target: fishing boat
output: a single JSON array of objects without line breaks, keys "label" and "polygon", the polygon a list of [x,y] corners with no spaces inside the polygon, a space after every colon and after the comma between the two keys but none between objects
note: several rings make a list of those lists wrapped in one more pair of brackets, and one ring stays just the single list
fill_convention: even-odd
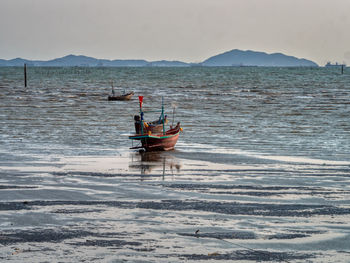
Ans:
[{"label": "fishing boat", "polygon": [[[142,107],[143,96],[139,96],[140,110],[140,120],[137,120],[134,116],[135,124],[135,128],[136,134],[128,137],[132,140],[137,140],[141,142],[141,146],[132,147],[131,149],[138,149],[142,148],[146,151],[164,151],[173,150],[176,144],[179,137],[180,132],[182,129],[179,121],[175,127],[170,127],[170,129],[166,131],[165,126],[166,119],[164,115],[164,107],[162,101],[162,107],[160,120],[161,120],[162,131],[158,132],[154,132],[150,129],[144,129],[144,123],[148,123],[143,120],[144,113]],[[137,121],[139,124],[139,129]]]},{"label": "fishing boat", "polygon": [[108,100],[111,101],[117,101],[126,100],[130,100],[134,94],[133,90],[132,92],[131,92],[121,95],[118,96],[113,94],[108,96]]}]

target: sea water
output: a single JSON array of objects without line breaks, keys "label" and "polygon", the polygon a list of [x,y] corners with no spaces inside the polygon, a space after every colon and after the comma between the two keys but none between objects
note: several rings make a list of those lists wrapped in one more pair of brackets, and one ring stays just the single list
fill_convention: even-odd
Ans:
[{"label": "sea water", "polygon": [[[219,262],[227,261],[264,262],[350,262],[350,121],[350,72],[346,68],[343,75],[337,68],[310,68],[206,67],[166,68],[149,67],[141,68],[49,68],[27,67],[28,87],[24,87],[23,68],[0,68],[0,261],[21,262]],[[169,126],[180,122],[183,129],[174,152],[141,153],[129,148],[133,145],[127,135],[134,132],[133,117],[140,111],[138,97],[142,95],[146,121],[158,120],[163,103]],[[116,95],[134,90],[135,94],[131,101],[107,101],[113,85]]]},{"label": "sea water", "polygon": [[[285,155],[311,157],[335,160],[349,160],[350,146],[350,74],[346,71],[342,76],[337,69],[319,68],[278,68],[236,67],[210,68],[204,67],[172,68],[39,68],[28,68],[28,87],[24,89],[23,68],[0,68],[0,137],[1,148],[6,151],[36,149],[40,152],[44,151],[55,152],[62,148],[66,150],[73,149],[74,153],[85,153],[89,149],[98,151],[101,149],[127,147],[132,143],[123,135],[133,132],[133,116],[139,113],[139,105],[137,96],[144,96],[143,109],[157,112],[145,113],[145,118],[150,121],[159,118],[163,97],[165,111],[171,123],[180,121],[184,131],[179,141],[180,148],[193,144],[261,152],[277,155]],[[134,90],[135,95],[132,101],[107,101],[107,97],[111,92],[111,84],[118,94]]]}]

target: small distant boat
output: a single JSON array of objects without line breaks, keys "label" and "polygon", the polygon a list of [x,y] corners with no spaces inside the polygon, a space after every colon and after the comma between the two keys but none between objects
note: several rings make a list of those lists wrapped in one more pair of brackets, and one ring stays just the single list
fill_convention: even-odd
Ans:
[{"label": "small distant boat", "polygon": [[175,127],[170,126],[170,130],[165,131],[166,116],[165,118],[164,113],[163,101],[162,106],[161,116],[159,121],[148,123],[143,120],[144,114],[142,110],[142,106],[143,96],[139,96],[140,108],[140,113],[141,117],[137,115],[134,117],[136,134],[129,136],[129,139],[141,141],[141,146],[133,147],[130,149],[138,149],[142,148],[146,151],[164,151],[173,150],[176,144],[179,137],[180,132],[182,129],[179,121]]},{"label": "small distant boat", "polygon": [[117,101],[126,100],[130,100],[134,94],[133,90],[132,92],[131,92],[121,95],[118,96],[113,94],[108,96],[108,100],[111,101]]},{"label": "small distant boat", "polygon": [[328,63],[324,66],[327,67],[346,67],[346,66],[345,62],[344,64],[340,64],[337,62],[334,64],[330,63],[332,62],[326,62]]}]

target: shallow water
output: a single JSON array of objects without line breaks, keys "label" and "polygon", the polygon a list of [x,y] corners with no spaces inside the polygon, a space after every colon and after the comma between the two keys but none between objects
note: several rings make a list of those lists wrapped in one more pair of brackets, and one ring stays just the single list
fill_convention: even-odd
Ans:
[{"label": "shallow water", "polygon": [[[172,104],[178,105],[175,111],[175,122],[180,120],[185,132],[181,138],[182,143],[195,143],[226,147],[230,149],[253,150],[272,154],[315,157],[336,160],[348,160],[350,148],[350,124],[349,120],[350,106],[350,74],[341,75],[335,69],[311,68],[168,68],[29,68],[28,89],[23,88],[23,73],[21,68],[0,68],[1,142],[4,149],[29,148],[36,147],[50,151],[56,151],[63,147],[73,148],[75,153],[81,148],[84,153],[87,148],[116,148],[130,145],[130,141],[121,135],[133,130],[132,118],[138,111],[137,95],[144,95],[144,109],[160,110],[162,97],[164,97],[166,112],[172,121]],[[110,81],[113,81],[117,93],[133,90],[136,95],[131,102],[109,102],[105,100],[111,89]],[[151,120],[158,118],[158,113],[145,114]]]},{"label": "shallow water", "polygon": [[[348,219],[350,212],[350,125],[349,121],[350,101],[350,74],[346,71],[342,76],[336,69],[316,68],[241,68],[28,68],[29,86],[23,89],[23,68],[0,68],[0,259],[20,263],[34,258],[36,262],[126,262],[221,262],[225,261],[266,262],[348,262],[350,258],[350,227]],[[171,124],[175,104],[175,122],[180,121],[184,130],[174,151],[170,152],[143,154],[130,150],[131,143],[126,135],[133,131],[133,116],[139,111],[137,95],[144,95],[144,109],[159,111],[145,114],[148,120],[158,119],[162,97]],[[106,101],[111,89],[112,80],[117,94],[133,90],[136,94],[130,102]]]}]

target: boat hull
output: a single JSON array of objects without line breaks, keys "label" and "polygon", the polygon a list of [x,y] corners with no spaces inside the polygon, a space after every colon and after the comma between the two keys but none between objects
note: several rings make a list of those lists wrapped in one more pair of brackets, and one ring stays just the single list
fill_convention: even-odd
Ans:
[{"label": "boat hull", "polygon": [[167,151],[172,150],[174,149],[176,144],[179,137],[180,129],[180,123],[178,123],[176,127],[167,131],[165,134],[138,134],[131,136],[129,136],[129,139],[138,140],[140,140],[142,145],[143,146],[139,148],[143,148],[147,151]]},{"label": "boat hull", "polygon": [[177,134],[167,138],[159,138],[151,137],[143,139],[142,140],[142,144],[143,148],[147,151],[167,151],[172,150],[174,149],[178,139],[179,135],[178,132]]},{"label": "boat hull", "polygon": [[130,100],[134,94],[132,91],[131,93],[119,96],[117,96],[109,95],[108,98],[109,101],[115,101]]}]

